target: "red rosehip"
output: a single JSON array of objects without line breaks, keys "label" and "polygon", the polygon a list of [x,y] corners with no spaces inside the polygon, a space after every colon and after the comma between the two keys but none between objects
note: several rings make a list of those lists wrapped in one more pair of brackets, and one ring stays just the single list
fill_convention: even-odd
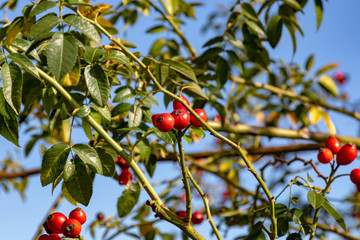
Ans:
[{"label": "red rosehip", "polygon": [[198,212],[194,212],[192,215],[192,216],[191,220],[193,224],[201,224],[204,218],[204,217],[203,213]]},{"label": "red rosehip", "polygon": [[[187,111],[186,107],[183,104],[176,100],[174,100],[173,103],[173,108],[174,110],[183,109],[186,111]],[[181,94],[181,98],[185,101],[188,106],[190,106],[188,99],[186,98],[182,95]]]},{"label": "red rosehip", "polygon": [[69,219],[75,219],[79,221],[81,225],[85,223],[86,221],[86,213],[79,207],[77,207],[77,208],[71,211],[69,215]]},{"label": "red rosehip", "polygon": [[63,213],[57,212],[54,213],[49,215],[47,219],[47,225],[50,231],[54,233],[61,233],[61,227],[63,223],[67,220],[66,216]]},{"label": "red rosehip", "polygon": [[351,163],[357,156],[357,149],[355,145],[351,143],[350,143],[343,146],[338,153],[337,156],[336,160],[339,165],[346,165]]},{"label": "red rosehip", "polygon": [[156,128],[157,128],[162,132],[167,132],[173,129],[174,125],[175,125],[175,121],[174,117],[170,114],[166,113],[161,113],[163,114],[158,114],[158,115],[155,120],[155,124]]},{"label": "red rosehip", "polygon": [[47,240],[62,240],[62,238],[57,233],[53,233],[49,235],[48,236],[46,239]]},{"label": "red rosehip", "polygon": [[132,181],[133,179],[133,177],[130,171],[128,170],[130,169],[123,169],[120,175],[119,176],[118,180],[121,186],[122,185],[126,185],[127,183]]},{"label": "red rosehip", "polygon": [[339,82],[340,85],[343,85],[345,83],[346,79],[346,75],[341,71],[336,71],[334,75],[335,79]]},{"label": "red rosehip", "polygon": [[78,220],[74,219],[67,219],[63,224],[61,230],[65,237],[75,238],[75,237],[79,236],[79,235],[81,231],[81,224]]},{"label": "red rosehip", "polygon": [[49,234],[53,233],[49,228],[46,220],[43,225],[44,228],[47,234]]},{"label": "red rosehip", "polygon": [[[195,118],[196,117],[191,114],[190,118],[190,122],[192,125],[192,126],[197,128],[198,127],[202,127],[202,123]],[[200,117],[202,119],[206,122],[207,121],[207,117],[206,112],[202,109],[194,109],[194,110]]]},{"label": "red rosehip", "polygon": [[152,122],[155,127],[157,127],[156,124],[156,119],[159,114],[156,114],[152,115]]},{"label": "red rosehip", "polygon": [[357,191],[360,192],[360,184],[356,184]]},{"label": "red rosehip", "polygon": [[174,110],[171,115],[173,116],[175,121],[174,128],[179,129],[177,130],[181,130],[183,129],[189,124],[190,120],[190,115],[186,110],[182,109],[176,109],[178,110]]},{"label": "red rosehip", "polygon": [[182,210],[178,211],[176,213],[178,217],[184,219],[186,215],[186,212]]},{"label": "red rosehip", "polygon": [[47,240],[48,239],[48,235],[47,234],[43,234],[37,239],[40,240]]},{"label": "red rosehip", "polygon": [[317,157],[319,161],[320,162],[324,164],[330,163],[333,158],[333,154],[331,150],[328,148],[321,148],[318,153]]},{"label": "red rosehip", "polygon": [[330,136],[326,141],[325,143],[325,147],[330,149],[331,150],[333,154],[337,154],[341,148],[341,144],[339,140],[335,137],[334,136]]},{"label": "red rosehip", "polygon": [[352,170],[350,174],[350,178],[353,183],[356,184],[360,184],[360,169],[358,168],[356,168]]},{"label": "red rosehip", "polygon": [[115,160],[115,163],[119,165],[121,169],[128,169],[129,167],[126,161],[120,156]]}]

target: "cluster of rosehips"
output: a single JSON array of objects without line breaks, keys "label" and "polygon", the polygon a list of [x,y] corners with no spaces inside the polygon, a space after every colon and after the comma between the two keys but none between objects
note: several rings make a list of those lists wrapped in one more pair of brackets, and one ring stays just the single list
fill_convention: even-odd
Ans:
[{"label": "cluster of rosehips", "polygon": [[336,161],[338,165],[347,165],[351,163],[357,156],[357,149],[355,145],[351,143],[346,144],[342,146],[341,145],[340,141],[335,137],[334,136],[330,136],[326,141],[325,143],[325,147],[320,149],[318,154],[317,157],[319,161],[320,162],[325,164],[330,163],[336,153]]},{"label": "cluster of rosehips", "polygon": [[[166,132],[170,131],[174,128],[181,130],[185,128],[190,124],[194,127],[199,128],[197,127],[202,127],[202,123],[196,119],[193,115],[189,113],[184,105],[175,99],[173,102],[173,108],[174,110],[171,114],[167,113],[155,114],[152,116],[152,122],[154,126],[162,132]],[[193,109],[204,121],[207,121],[207,117],[206,112],[202,109]],[[190,105],[188,100],[183,96],[179,96],[184,100],[188,106]]]},{"label": "cluster of rosehips", "polygon": [[65,238],[66,237],[73,238],[78,237],[81,231],[81,225],[86,222],[86,213],[79,207],[71,211],[68,219],[62,212],[57,212],[53,213],[48,216],[46,221],[43,226],[48,234],[42,234],[37,240],[62,240],[59,234],[63,234]]},{"label": "cluster of rosehips", "polygon": [[120,155],[116,160],[115,162],[121,169],[121,173],[118,178],[120,185],[125,185],[133,180],[133,176],[127,163]]},{"label": "cluster of rosehips", "polygon": [[[204,214],[200,212],[194,212],[192,215],[191,220],[192,224],[201,224],[203,222],[204,218]],[[178,217],[184,219],[186,215],[186,212],[182,210],[178,211],[176,213]]]}]

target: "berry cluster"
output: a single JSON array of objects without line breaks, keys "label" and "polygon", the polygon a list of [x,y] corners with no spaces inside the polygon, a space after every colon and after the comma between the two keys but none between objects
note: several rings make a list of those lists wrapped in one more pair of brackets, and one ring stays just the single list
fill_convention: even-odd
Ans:
[{"label": "berry cluster", "polygon": [[319,161],[320,162],[324,164],[330,163],[336,153],[336,161],[338,165],[347,165],[351,163],[357,156],[357,149],[355,145],[351,143],[346,144],[342,147],[340,141],[335,137],[334,136],[330,136],[326,141],[325,143],[325,147],[320,149],[318,154],[317,157]]},{"label": "berry cluster", "polygon": [[132,182],[133,178],[133,176],[127,163],[120,155],[116,160],[115,162],[121,169],[121,173],[118,178],[120,185],[125,185],[129,182]]},{"label": "berry cluster", "polygon": [[[204,219],[204,214],[200,212],[194,212],[192,215],[191,221],[193,225],[197,224],[201,224]],[[176,213],[178,217],[184,219],[186,215],[186,212],[182,210],[181,211],[177,211]]]},{"label": "berry cluster", "polygon": [[[153,125],[161,131],[166,132],[170,131],[174,128],[181,130],[187,127],[189,123],[194,127],[199,128],[197,127],[202,127],[202,123],[196,119],[193,115],[189,113],[184,105],[175,99],[173,102],[173,108],[174,110],[171,114],[167,113],[155,114],[152,116],[152,121]],[[206,112],[202,109],[193,109],[204,121],[207,121],[207,117]],[[188,99],[183,96],[179,96],[184,100],[188,106],[190,105]]]},{"label": "berry cluster", "polygon": [[62,212],[57,212],[53,213],[48,216],[46,221],[43,226],[48,234],[42,234],[37,240],[60,240],[62,239],[59,234],[63,234],[65,238],[66,237],[73,238],[78,237],[81,231],[81,225],[86,222],[86,213],[79,207],[71,211],[68,219]]}]

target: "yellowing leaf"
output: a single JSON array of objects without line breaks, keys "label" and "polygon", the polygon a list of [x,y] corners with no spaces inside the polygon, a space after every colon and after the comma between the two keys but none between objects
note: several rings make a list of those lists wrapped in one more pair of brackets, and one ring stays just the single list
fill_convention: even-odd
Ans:
[{"label": "yellowing leaf", "polygon": [[295,113],[293,112],[289,112],[291,113],[287,113],[287,115],[291,122],[296,126],[297,126],[299,122],[297,118]]},{"label": "yellowing leaf", "polygon": [[318,84],[331,94],[335,96],[335,97],[338,96],[338,90],[336,85],[333,79],[330,77],[326,75],[322,75],[319,80]]},{"label": "yellowing leaf", "polygon": [[336,135],[336,129],[335,125],[328,114],[325,112],[323,112],[323,117],[326,124],[328,128],[330,136],[331,135]]},{"label": "yellowing leaf", "polygon": [[323,112],[321,107],[316,106],[312,105],[309,110],[309,118],[310,124],[315,125],[323,116]]}]

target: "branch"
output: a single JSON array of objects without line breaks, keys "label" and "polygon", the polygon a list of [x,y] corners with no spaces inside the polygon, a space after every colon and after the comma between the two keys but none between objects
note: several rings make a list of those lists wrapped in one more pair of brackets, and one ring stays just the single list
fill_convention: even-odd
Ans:
[{"label": "branch", "polygon": [[19,178],[17,177],[24,178],[35,174],[39,174],[41,172],[41,168],[37,168],[37,169],[28,170],[24,170],[20,172],[13,172],[9,173],[5,172],[0,172],[0,180],[2,179],[6,179]]}]

